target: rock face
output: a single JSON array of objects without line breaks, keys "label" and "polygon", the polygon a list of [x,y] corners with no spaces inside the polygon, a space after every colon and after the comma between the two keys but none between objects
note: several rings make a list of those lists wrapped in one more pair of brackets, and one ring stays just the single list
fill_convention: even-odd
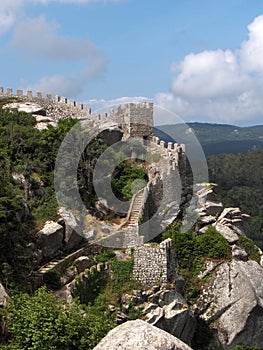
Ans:
[{"label": "rock face", "polygon": [[210,282],[204,287],[197,301],[197,309],[200,316],[208,321],[217,334],[219,340],[225,349],[229,349],[238,344],[244,344],[263,347],[263,268],[255,261],[249,261],[233,260],[230,262],[226,262],[217,267]]},{"label": "rock face", "polygon": [[186,343],[190,344],[194,334],[196,323],[195,319],[182,295],[174,290],[161,290],[151,295],[149,298],[152,302],[146,306],[143,311],[144,315],[144,320],[149,323],[161,329],[166,331],[171,334],[180,339]]},{"label": "rock face", "polygon": [[4,109],[17,109],[18,111],[22,111],[22,112],[35,114],[44,116],[46,113],[41,106],[35,103],[31,102],[16,102],[12,103],[9,103],[3,106]]},{"label": "rock face", "polygon": [[80,274],[80,273],[85,271],[85,269],[89,269],[94,263],[94,261],[88,257],[86,256],[81,256],[75,260],[73,264],[76,268],[77,269],[77,273]]},{"label": "rock face", "polygon": [[249,224],[249,215],[242,214],[239,208],[225,208],[224,210],[222,203],[218,201],[216,192],[215,185],[211,183],[211,187],[207,185],[203,184],[201,189],[196,193],[196,207],[195,211],[199,217],[199,222],[195,229],[199,234],[205,233],[209,225],[214,227],[231,245],[237,242],[240,235],[249,235],[250,231]]},{"label": "rock face", "polygon": [[240,235],[249,235],[250,231],[249,224],[249,215],[245,214],[242,214],[239,208],[225,208],[219,217],[216,224],[220,224],[225,226],[231,229],[235,234]]},{"label": "rock face", "polygon": [[121,301],[122,305],[122,308],[128,311],[132,305],[134,308],[141,310],[143,318],[146,322],[155,326],[171,334],[188,344],[190,344],[195,330],[196,322],[194,317],[181,293],[183,292],[185,282],[180,275],[176,280],[176,289],[167,289],[167,285],[155,285],[148,289],[144,290],[134,290],[132,294],[124,294]]},{"label": "rock face", "polygon": [[4,109],[16,109],[23,112],[27,113],[31,113],[36,119],[36,127],[40,130],[47,128],[48,124],[54,127],[57,127],[57,123],[51,118],[46,116],[46,112],[44,108],[38,104],[33,102],[13,102],[15,103],[10,103],[3,106]]},{"label": "rock face", "polygon": [[70,251],[74,248],[78,247],[79,244],[83,241],[83,237],[79,234],[78,235],[77,230],[78,224],[76,218],[69,212],[65,212],[64,208],[60,208],[59,213],[64,216],[58,222],[60,225],[64,227],[64,250],[66,251]]},{"label": "rock face", "polygon": [[137,320],[133,321],[128,321],[110,331],[107,336],[103,338],[99,344],[93,350],[191,350],[191,348],[180,340],[164,331],[157,328],[141,320]]},{"label": "rock face", "polygon": [[0,282],[0,305],[1,307],[5,306],[7,301],[9,298],[8,294],[7,294],[5,289],[3,285]]},{"label": "rock face", "polygon": [[37,248],[41,250],[43,255],[43,258],[53,258],[54,256],[58,251],[58,250],[62,249],[63,243],[63,227],[57,223],[53,221],[47,221],[45,224],[44,228],[38,232],[37,231],[36,238],[36,244]]}]

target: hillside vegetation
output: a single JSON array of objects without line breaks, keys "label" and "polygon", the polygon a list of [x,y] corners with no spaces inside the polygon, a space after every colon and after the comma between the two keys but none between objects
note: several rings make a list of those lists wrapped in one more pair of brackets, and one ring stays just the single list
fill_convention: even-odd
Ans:
[{"label": "hillside vegetation", "polygon": [[207,156],[224,153],[237,153],[241,152],[245,153],[255,148],[263,148],[263,126],[261,125],[249,127],[240,127],[232,125],[203,123],[187,123],[187,126],[182,124],[174,125],[164,125],[160,126],[155,129],[155,135],[166,141],[171,141],[176,140],[178,135],[180,135],[181,141],[179,142],[187,144],[191,141],[191,136],[189,139],[189,131],[191,130],[197,138],[201,145],[206,155]]},{"label": "hillside vegetation", "polygon": [[229,154],[224,154],[208,157],[208,164],[210,176],[210,181],[217,183],[219,186],[219,195],[225,207],[240,207],[243,212],[251,215],[251,232],[250,236],[259,247],[263,248],[263,165],[263,150],[257,149],[247,153]]}]

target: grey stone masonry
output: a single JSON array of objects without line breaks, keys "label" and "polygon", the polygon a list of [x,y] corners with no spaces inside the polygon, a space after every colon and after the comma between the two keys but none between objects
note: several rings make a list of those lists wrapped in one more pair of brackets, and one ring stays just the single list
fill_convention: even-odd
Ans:
[{"label": "grey stone masonry", "polygon": [[173,276],[175,272],[175,261],[173,248],[172,244],[172,240],[169,238],[159,244],[145,244],[135,247],[134,252],[134,260],[133,275],[135,279],[139,281],[143,284],[149,286],[158,283],[162,283],[171,282]]},{"label": "grey stone masonry", "polygon": [[122,129],[124,130],[124,139],[130,137],[149,138],[153,133],[153,103],[144,102],[142,103],[130,103],[125,105],[124,114],[122,125]]}]

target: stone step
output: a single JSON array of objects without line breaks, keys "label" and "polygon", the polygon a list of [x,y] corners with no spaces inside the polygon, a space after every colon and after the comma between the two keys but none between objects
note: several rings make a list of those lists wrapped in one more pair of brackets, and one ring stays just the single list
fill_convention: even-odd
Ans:
[{"label": "stone step", "polygon": [[133,215],[139,215],[140,211],[139,210],[137,211],[132,211],[130,215],[132,216]]}]

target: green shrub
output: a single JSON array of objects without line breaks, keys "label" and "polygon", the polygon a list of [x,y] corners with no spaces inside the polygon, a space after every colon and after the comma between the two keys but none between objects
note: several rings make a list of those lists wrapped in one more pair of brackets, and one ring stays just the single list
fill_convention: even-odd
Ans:
[{"label": "green shrub", "polygon": [[210,226],[205,233],[200,235],[196,236],[195,240],[197,245],[195,249],[200,255],[204,257],[218,259],[230,257],[230,254],[231,250],[229,245],[225,238],[218,232],[216,230],[214,227]]},{"label": "green shrub", "polygon": [[102,337],[106,335],[109,330],[115,326],[108,316],[99,309],[94,307],[85,307],[75,303],[69,306],[66,303],[52,295],[52,293],[47,293],[44,288],[40,288],[32,298],[26,294],[21,294],[13,298],[10,304],[8,304],[5,319],[7,323],[9,332],[9,343],[2,348],[8,350],[24,350],[28,349],[35,350],[71,350],[75,349],[82,350],[91,350],[95,347]]},{"label": "green shrub", "polygon": [[78,278],[76,278],[77,282],[73,292],[73,297],[78,299],[81,304],[89,305],[89,304],[93,305],[95,300],[99,294],[103,292],[105,288],[107,283],[108,277],[105,272],[94,270],[92,270],[89,276],[82,281]]},{"label": "green shrub", "polygon": [[135,162],[128,161],[130,162],[122,162],[118,167],[116,171],[116,176],[112,178],[111,184],[114,193],[119,199],[124,200],[130,200],[135,193],[145,186],[148,180],[146,172],[144,168]]},{"label": "green shrub", "polygon": [[62,288],[61,287],[61,283],[60,279],[61,275],[60,274],[57,270],[53,269],[51,269],[44,274],[43,279],[44,284],[45,284],[50,288],[54,290]]},{"label": "green shrub", "polygon": [[209,227],[205,234],[197,235],[193,231],[181,232],[177,224],[175,223],[163,234],[163,238],[172,238],[174,246],[176,259],[178,266],[179,270],[186,269],[190,270],[194,275],[198,274],[202,265],[202,260],[205,258],[218,259],[229,258],[231,253],[231,249],[228,243],[222,235],[216,231],[214,227]]},{"label": "green shrub", "polygon": [[102,251],[99,253],[95,255],[95,261],[98,263],[103,263],[113,261],[111,260],[116,259],[116,256],[113,249],[109,248],[103,247]]},{"label": "green shrub", "polygon": [[110,265],[112,270],[114,274],[114,278],[119,282],[125,282],[131,278],[132,277],[133,265],[133,259],[129,259],[131,260],[120,260],[112,261]]},{"label": "green shrub", "polygon": [[199,293],[201,282],[197,277],[202,268],[204,259],[228,259],[231,255],[231,249],[228,243],[222,235],[216,231],[214,227],[209,227],[205,234],[198,235],[193,231],[181,232],[180,230],[180,226],[178,222],[174,222],[162,235],[162,239],[172,238],[175,252],[176,265],[176,271],[182,274],[186,281],[186,298],[189,303],[194,303]]},{"label": "green shrub", "polygon": [[260,262],[260,254],[258,249],[255,245],[253,241],[249,238],[245,236],[239,236],[239,238],[237,242],[237,245],[242,246],[240,247],[244,248],[247,253],[249,258],[258,262]]}]

